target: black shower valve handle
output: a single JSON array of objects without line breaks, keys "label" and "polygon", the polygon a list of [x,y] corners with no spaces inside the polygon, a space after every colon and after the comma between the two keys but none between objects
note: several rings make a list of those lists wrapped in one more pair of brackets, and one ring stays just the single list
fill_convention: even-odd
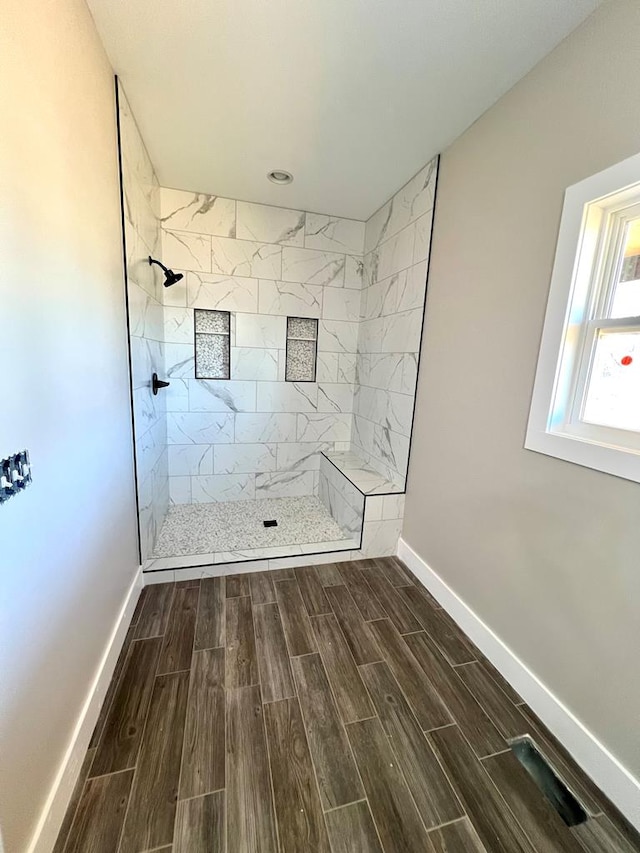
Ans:
[{"label": "black shower valve handle", "polygon": [[171,384],[167,381],[159,380],[157,373],[153,373],[151,386],[153,395],[157,395],[159,390],[163,388],[167,387]]}]

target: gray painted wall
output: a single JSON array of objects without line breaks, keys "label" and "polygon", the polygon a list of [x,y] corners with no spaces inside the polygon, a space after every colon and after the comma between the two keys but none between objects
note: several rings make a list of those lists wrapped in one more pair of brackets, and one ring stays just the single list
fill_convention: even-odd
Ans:
[{"label": "gray painted wall", "polygon": [[638,647],[640,643],[640,485],[524,450],[523,444],[564,191],[566,187],[640,150],[640,117],[632,87],[640,72],[640,5],[634,0],[618,0],[606,3],[448,149],[441,160],[425,330],[403,538],[459,594],[634,775],[640,775]]}]

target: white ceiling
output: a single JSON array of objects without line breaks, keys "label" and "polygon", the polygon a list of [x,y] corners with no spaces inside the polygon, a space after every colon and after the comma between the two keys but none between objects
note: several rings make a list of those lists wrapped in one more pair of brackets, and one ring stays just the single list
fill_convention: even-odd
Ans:
[{"label": "white ceiling", "polygon": [[[162,185],[365,220],[430,158],[442,150],[598,6],[602,0],[172,0],[88,0],[116,73],[120,75]],[[294,174],[293,185],[277,187],[265,179],[271,169],[285,169]]]}]

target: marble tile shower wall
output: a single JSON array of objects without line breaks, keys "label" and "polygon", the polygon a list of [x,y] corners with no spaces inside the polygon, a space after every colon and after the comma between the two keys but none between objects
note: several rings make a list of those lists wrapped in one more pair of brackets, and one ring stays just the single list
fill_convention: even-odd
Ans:
[{"label": "marble tile shower wall", "polygon": [[[161,190],[162,260],[173,269],[185,272],[185,279],[164,292],[164,329],[166,374],[171,384],[166,395],[170,493],[174,504],[318,494],[320,450],[346,450],[350,443],[363,269],[364,223],[356,221],[165,188]],[[231,311],[231,380],[195,379],[194,346],[194,308]],[[304,383],[285,382],[286,316],[310,317],[319,319],[317,381]]]},{"label": "marble tile shower wall", "polygon": [[403,491],[406,479],[426,288],[427,269],[438,162],[437,157],[430,162],[366,222],[364,272],[357,354],[353,428],[350,449]]},{"label": "marble tile shower wall", "polygon": [[153,372],[164,374],[164,328],[162,298],[162,276],[146,261],[149,255],[158,257],[161,250],[159,214],[159,185],[152,165],[123,90],[119,84],[119,114],[124,212],[124,234],[126,258],[131,360],[141,548],[143,561],[153,553],[156,536],[167,512],[169,500],[168,462],[165,399],[161,395],[152,396],[150,383]]}]

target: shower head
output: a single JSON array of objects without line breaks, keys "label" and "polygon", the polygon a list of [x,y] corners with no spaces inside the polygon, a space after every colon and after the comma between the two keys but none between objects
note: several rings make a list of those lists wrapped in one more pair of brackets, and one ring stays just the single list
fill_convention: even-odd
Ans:
[{"label": "shower head", "polygon": [[163,271],[165,276],[164,286],[169,287],[181,280],[184,277],[182,273],[176,273],[157,260],[156,260],[149,256],[148,259],[149,265],[157,264]]}]

